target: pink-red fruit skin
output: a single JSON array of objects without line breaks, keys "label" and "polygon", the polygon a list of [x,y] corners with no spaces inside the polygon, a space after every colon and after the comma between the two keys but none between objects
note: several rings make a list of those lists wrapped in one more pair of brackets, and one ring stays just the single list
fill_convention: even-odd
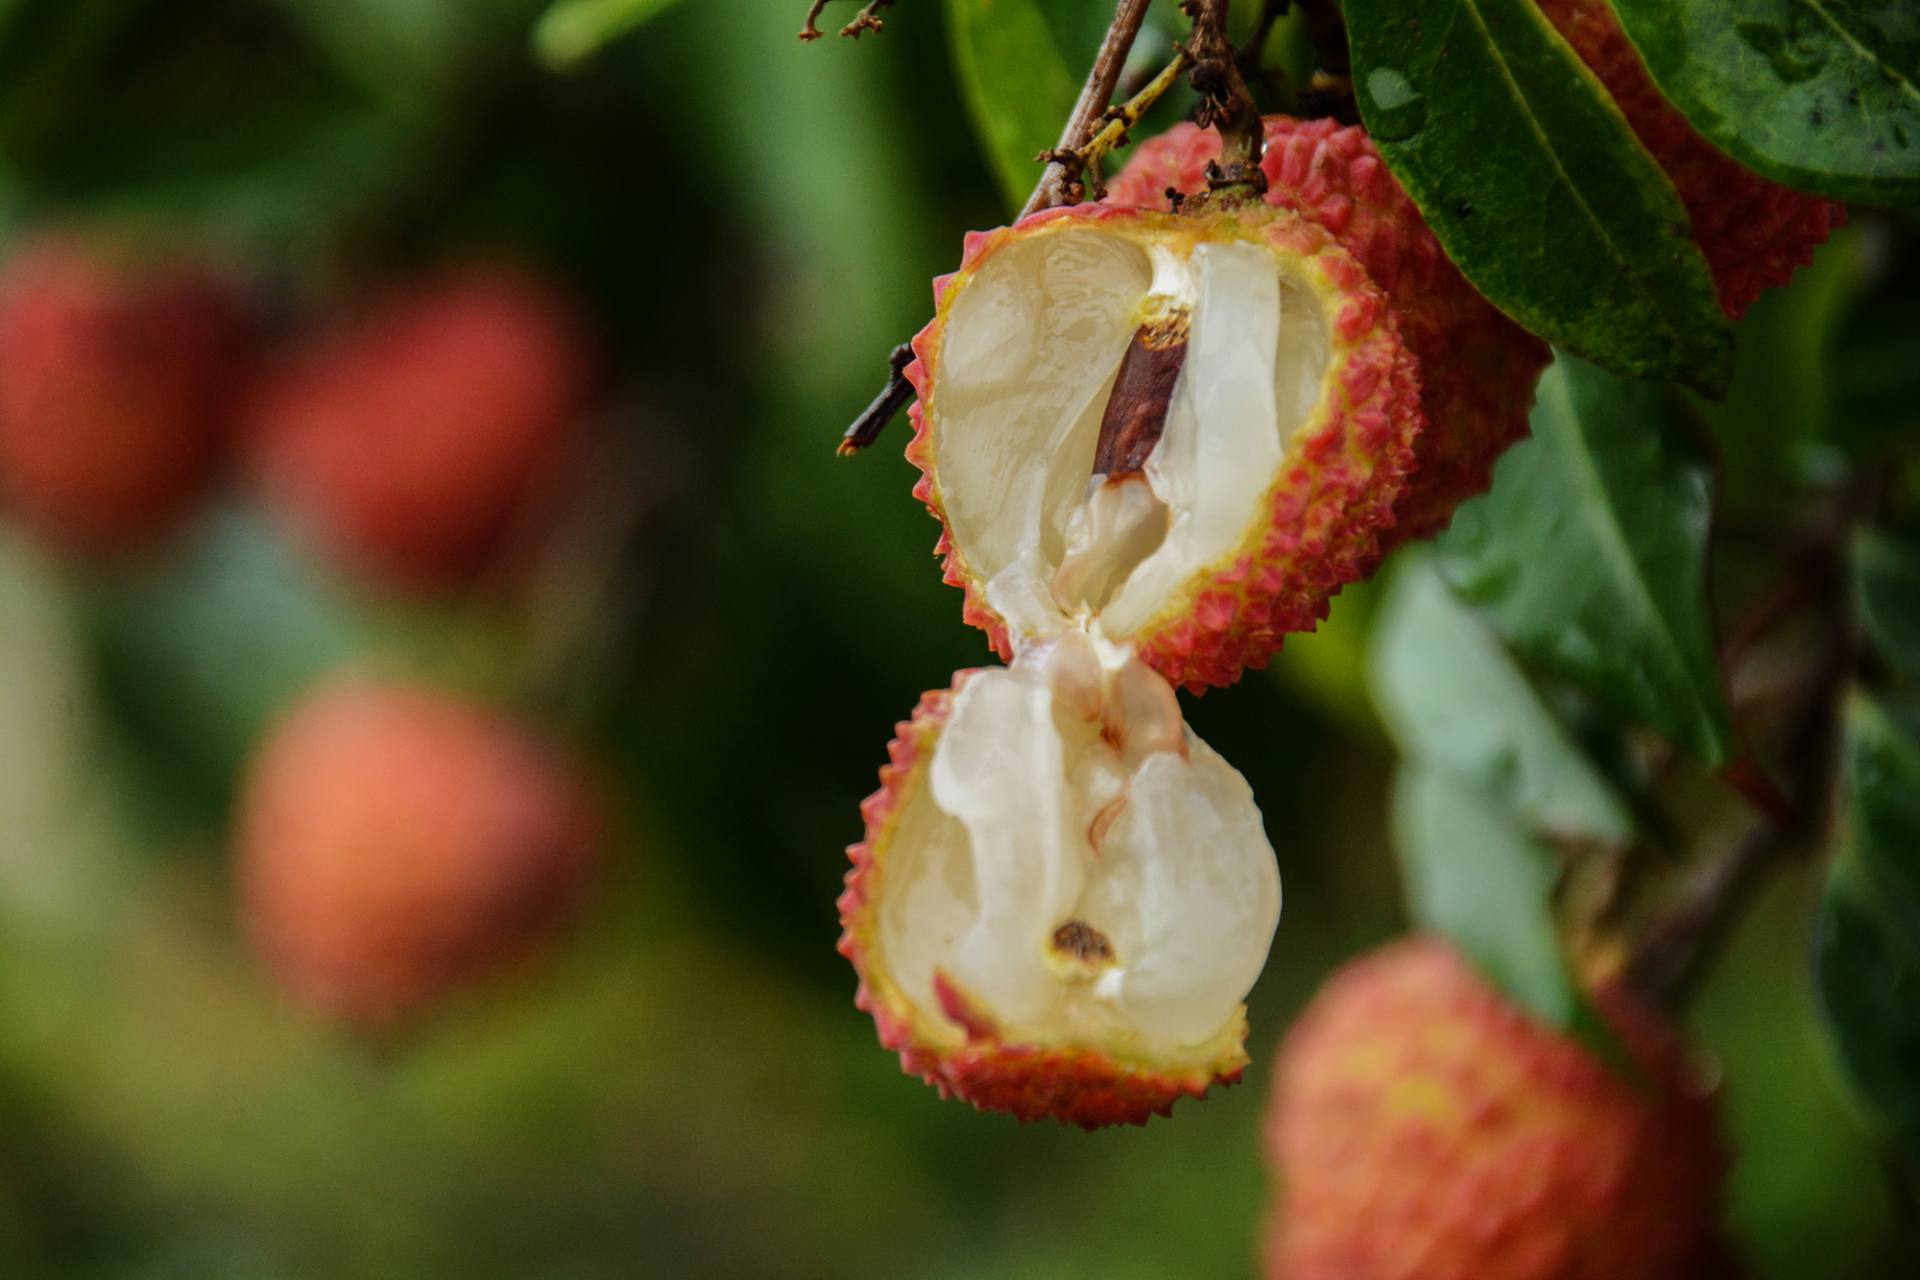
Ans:
[{"label": "pink-red fruit skin", "polygon": [[239,890],[247,931],[274,976],[299,1005],[331,1023],[369,1034],[384,1034],[415,1018],[446,996],[509,967],[555,934],[576,910],[597,860],[600,835],[597,808],[571,764],[550,747],[498,713],[436,690],[348,675],[325,681],[285,711],[254,758],[241,799],[236,827]]},{"label": "pink-red fruit skin", "polygon": [[[1330,334],[1338,362],[1333,391],[1290,443],[1288,455],[1266,496],[1258,540],[1224,562],[1207,567],[1156,620],[1130,639],[1142,659],[1171,683],[1196,693],[1235,682],[1246,668],[1263,668],[1289,633],[1313,630],[1342,586],[1361,579],[1379,561],[1381,540],[1392,536],[1395,503],[1405,490],[1423,425],[1419,373],[1385,297],[1356,259],[1311,221],[1257,210],[1210,216],[1239,219],[1260,238],[1304,266],[1314,287],[1329,299]],[[915,432],[905,456],[923,473],[913,492],[943,526],[934,554],[943,558],[944,580],[964,590],[963,619],[983,630],[1003,662],[1013,657],[1013,637],[951,536],[938,472],[939,354],[954,287],[990,256],[1035,229],[1141,216],[1112,205],[1086,204],[1033,214],[1011,227],[966,236],[961,267],[934,282],[935,318],[913,339],[914,361],[904,373],[918,395],[909,415]]]},{"label": "pink-red fruit skin", "polygon": [[1600,80],[1641,142],[1671,178],[1689,213],[1693,234],[1712,270],[1724,313],[1737,320],[1765,289],[1783,285],[1845,219],[1844,205],[1783,187],[1752,172],[1710,144],[1659,91],[1606,0],[1537,0],[1537,5]]},{"label": "pink-red fruit skin", "polygon": [[18,246],[0,269],[0,509],[46,542],[76,559],[103,560],[134,555],[155,546],[189,514],[218,466],[233,391],[239,386],[249,333],[235,293],[211,273],[194,265],[141,261],[128,252],[68,233],[40,233]]},{"label": "pink-red fruit skin", "polygon": [[[1444,529],[1458,503],[1486,489],[1497,456],[1525,436],[1536,383],[1550,356],[1549,349],[1482,298],[1447,258],[1411,200],[1394,180],[1364,130],[1333,121],[1267,116],[1262,169],[1269,183],[1268,204],[1295,212],[1321,226],[1360,263],[1393,305],[1401,337],[1418,362],[1425,427],[1415,445],[1415,470],[1394,509],[1394,524],[1380,534],[1380,552]],[[1207,189],[1206,166],[1221,153],[1215,131],[1185,123],[1141,144],[1107,189],[1109,203],[1166,209],[1169,189],[1190,196]]]},{"label": "pink-red fruit skin", "polygon": [[880,769],[881,786],[860,805],[866,836],[847,850],[852,864],[838,905],[843,931],[837,949],[852,962],[859,979],[855,1005],[873,1016],[882,1046],[899,1054],[904,1069],[935,1087],[943,1098],[957,1098],[983,1111],[1005,1112],[1026,1123],[1049,1118],[1090,1130],[1118,1124],[1144,1125],[1151,1115],[1168,1115],[1178,1098],[1202,1098],[1211,1086],[1238,1083],[1246,1064],[1244,1019],[1228,1053],[1208,1068],[1179,1070],[1083,1049],[1031,1045],[1003,1039],[991,1019],[968,1005],[963,995],[942,984],[943,1012],[966,1030],[959,1047],[939,1042],[919,1025],[909,1002],[877,966],[878,897],[884,886],[886,855],[898,815],[911,790],[923,785],[936,739],[951,710],[954,695],[974,671],[957,672],[951,688],[926,693],[888,745],[889,763]]},{"label": "pink-red fruit skin", "polygon": [[254,469],[268,504],[348,577],[396,591],[443,592],[464,589],[485,569],[515,528],[529,519],[573,441],[591,390],[590,342],[572,306],[552,285],[526,271],[499,264],[475,264],[398,287],[369,310],[319,335],[267,374],[250,399],[246,426]]},{"label": "pink-red fruit skin", "polygon": [[1266,1134],[1267,1152],[1281,1183],[1268,1238],[1269,1277],[1296,1280],[1696,1280],[1727,1274],[1716,1209],[1725,1165],[1710,1100],[1695,1084],[1682,1047],[1664,1024],[1617,992],[1601,992],[1595,1002],[1639,1072],[1637,1079],[1611,1069],[1576,1042],[1529,1019],[1440,941],[1415,937],[1355,960],[1331,979],[1293,1028],[1281,1050]]}]

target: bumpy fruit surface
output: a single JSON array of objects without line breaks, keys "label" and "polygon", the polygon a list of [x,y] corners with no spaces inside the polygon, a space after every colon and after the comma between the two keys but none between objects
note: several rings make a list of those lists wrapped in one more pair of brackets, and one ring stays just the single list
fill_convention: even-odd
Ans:
[{"label": "bumpy fruit surface", "polygon": [[1615,1073],[1575,1041],[1538,1025],[1469,969],[1452,949],[1437,941],[1413,938],[1361,958],[1333,978],[1297,1023],[1282,1049],[1268,1125],[1268,1151],[1282,1184],[1269,1242],[1272,1276],[1289,1280],[1624,1280],[1703,1280],[1725,1264],[1715,1220],[1723,1164],[1709,1101],[1693,1083],[1681,1047],[1657,1021],[1618,995],[1600,997],[1600,1009],[1642,1074],[1638,1081]]},{"label": "bumpy fruit surface", "polygon": [[1783,285],[1844,220],[1844,205],[1783,187],[1752,172],[1707,142],[1659,91],[1606,0],[1537,0],[1538,6],[1600,80],[1642,142],[1672,180],[1689,212],[1693,234],[1714,275],[1723,311],[1737,319],[1766,288]]},{"label": "bumpy fruit surface", "polygon": [[365,314],[321,336],[265,378],[248,407],[249,440],[259,481],[270,504],[348,575],[401,590],[451,590],[467,585],[542,494],[575,436],[590,388],[589,342],[571,306],[551,286],[521,270],[475,265],[405,287]]},{"label": "bumpy fruit surface", "polygon": [[19,245],[0,270],[0,504],[9,516],[69,554],[87,558],[117,557],[147,549],[174,527],[192,507],[217,464],[233,389],[239,384],[247,336],[242,310],[225,284],[197,266],[144,263],[94,242],[64,234],[45,234]]},{"label": "bumpy fruit surface", "polygon": [[392,1029],[454,990],[496,973],[552,936],[577,907],[596,860],[598,825],[594,808],[569,763],[509,720],[462,700],[414,686],[341,676],[320,686],[286,712],[258,753],[246,784],[238,821],[239,882],[248,933],[282,986],[302,1005],[333,1022],[374,1034]]},{"label": "bumpy fruit surface", "polygon": [[1172,687],[1142,663],[1077,631],[1025,649],[1011,667],[961,672],[951,689],[927,694],[890,745],[881,787],[861,808],[867,826],[839,905],[844,931],[840,946],[860,975],[858,1005],[874,1015],[882,1043],[944,1094],[1027,1121],[1049,1116],[1086,1127],[1137,1122],[1239,1077],[1245,1062],[1245,996],[1263,964],[1280,912],[1280,884],[1273,853],[1245,780],[1184,726]]},{"label": "bumpy fruit surface", "polygon": [[[1416,470],[1395,508],[1395,523],[1381,534],[1382,550],[1444,529],[1458,503],[1488,487],[1493,464],[1507,447],[1525,437],[1536,383],[1550,356],[1549,349],[1482,298],[1449,261],[1410,198],[1393,178],[1363,129],[1336,121],[1266,117],[1263,163],[1269,204],[1296,212],[1324,228],[1355,257],[1392,301],[1402,338],[1420,363],[1421,398],[1427,426],[1415,443]],[[1170,190],[1188,196],[1207,190],[1206,166],[1221,154],[1218,132],[1185,123],[1141,144],[1107,189],[1109,203],[1166,209]]]},{"label": "bumpy fruit surface", "polygon": [[1082,626],[1132,648],[1170,681],[1196,690],[1233,681],[1245,666],[1262,666],[1286,633],[1313,627],[1333,594],[1371,565],[1405,483],[1421,423],[1417,375],[1385,298],[1356,259],[1308,220],[1257,204],[1178,215],[1097,205],[1047,211],[995,232],[969,236],[959,271],[936,282],[936,317],[914,340],[915,436],[907,455],[925,473],[915,492],[942,523],[947,580],[966,590],[965,614],[1007,659],[1021,643]]}]

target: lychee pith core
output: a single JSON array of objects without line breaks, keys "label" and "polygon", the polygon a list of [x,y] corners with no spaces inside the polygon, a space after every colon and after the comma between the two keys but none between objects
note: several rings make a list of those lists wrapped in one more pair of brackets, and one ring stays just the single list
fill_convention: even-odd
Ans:
[{"label": "lychee pith core", "polygon": [[1124,641],[1164,615],[1203,570],[1234,555],[1266,521],[1265,503],[1292,438],[1329,394],[1330,330],[1321,294],[1288,257],[1234,218],[1141,217],[1043,223],[999,248],[953,286],[930,396],[933,468],[955,549],[985,587],[985,600],[1016,636],[1044,636],[1091,618],[1105,637]]},{"label": "lychee pith core", "polygon": [[874,962],[911,1005],[917,1033],[930,1043],[957,1046],[982,1033],[1008,1043],[1090,1049],[1176,1068],[1214,1063],[1242,1032],[1241,1002],[1264,964],[1281,908],[1275,857],[1246,781],[1184,726],[1171,686],[1139,660],[1077,631],[1026,649],[1010,667],[976,672],[959,689],[919,783],[904,798],[884,855]]}]

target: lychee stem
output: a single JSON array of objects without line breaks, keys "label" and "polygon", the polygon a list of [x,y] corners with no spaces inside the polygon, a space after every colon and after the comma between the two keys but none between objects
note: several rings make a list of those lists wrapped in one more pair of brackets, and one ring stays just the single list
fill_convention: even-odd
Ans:
[{"label": "lychee stem", "polygon": [[1234,199],[1256,200],[1265,194],[1267,182],[1260,165],[1264,142],[1264,122],[1240,72],[1237,52],[1226,34],[1228,0],[1186,0],[1184,7],[1193,20],[1192,50],[1194,63],[1189,82],[1202,99],[1198,123],[1215,128],[1223,140],[1220,163],[1209,167],[1209,186],[1215,193],[1230,193]]},{"label": "lychee stem", "polygon": [[[1150,0],[1121,0],[1074,107],[1050,156],[1077,155],[1087,144],[1108,109],[1128,55],[1140,30]],[[1067,202],[1067,187],[1076,175],[1070,174],[1068,163],[1056,157],[1050,160],[1039,183],[1021,211],[1020,217]]]}]

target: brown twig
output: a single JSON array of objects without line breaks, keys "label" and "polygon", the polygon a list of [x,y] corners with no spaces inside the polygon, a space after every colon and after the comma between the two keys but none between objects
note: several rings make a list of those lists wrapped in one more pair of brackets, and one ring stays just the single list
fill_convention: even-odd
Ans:
[{"label": "brown twig", "polygon": [[1061,204],[1076,202],[1083,193],[1076,189],[1080,175],[1075,158],[1093,135],[1109,107],[1125,63],[1140,30],[1150,0],[1119,0],[1112,20],[1073,109],[1054,148],[1048,155],[1047,167],[1021,212],[1020,217]]},{"label": "brown twig", "polygon": [[1236,52],[1226,33],[1228,0],[1185,0],[1183,7],[1193,21],[1190,82],[1202,99],[1196,120],[1204,127],[1215,127],[1222,139],[1221,159],[1207,170],[1212,190],[1238,188],[1255,197],[1266,192],[1267,182],[1260,168],[1263,145],[1263,123],[1241,73]]},{"label": "brown twig", "polygon": [[[878,34],[884,30],[884,22],[879,16],[879,11],[891,7],[893,0],[870,0],[838,33],[844,38],[859,38],[866,30]],[[823,35],[817,24],[820,17],[830,0],[812,0],[799,36],[802,41],[815,41]]]},{"label": "brown twig", "polygon": [[914,389],[905,377],[905,370],[915,357],[910,344],[902,342],[889,355],[889,377],[881,390],[844,433],[836,452],[841,456],[850,456],[870,446],[886,426],[914,397]]},{"label": "brown twig", "polygon": [[1637,939],[1624,975],[1630,988],[1655,1005],[1673,1011],[1687,1000],[1770,871],[1785,854],[1812,841],[1826,828],[1836,769],[1840,695],[1859,665],[1860,643],[1844,594],[1845,550],[1853,527],[1879,505],[1879,480],[1867,476],[1843,489],[1829,528],[1797,571],[1824,622],[1814,655],[1801,678],[1782,743],[1779,776],[1786,780],[1785,794],[1770,783],[1748,795],[1761,813],[1726,855],[1705,869],[1682,893],[1677,904]]}]

